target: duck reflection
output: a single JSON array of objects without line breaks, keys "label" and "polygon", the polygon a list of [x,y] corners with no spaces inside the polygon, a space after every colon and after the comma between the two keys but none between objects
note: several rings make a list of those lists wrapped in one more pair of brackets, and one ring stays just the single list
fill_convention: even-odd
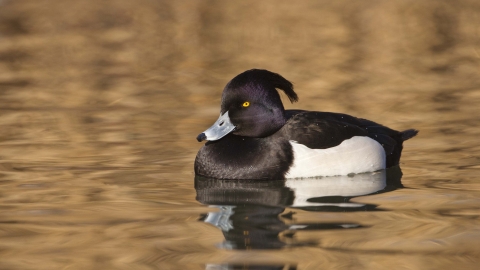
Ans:
[{"label": "duck reflection", "polygon": [[364,204],[349,202],[352,198],[391,191],[402,187],[401,180],[402,173],[398,166],[384,171],[344,176],[317,178],[261,181],[241,180],[225,180],[211,179],[198,176],[195,177],[195,186],[198,201],[218,210],[210,212],[201,216],[200,220],[215,226],[222,231],[226,240],[220,247],[228,249],[277,249],[289,246],[315,245],[315,242],[297,241],[293,238],[296,231],[306,230],[354,229],[364,227],[356,223],[305,223],[297,224],[293,222],[293,212],[283,213],[286,207],[301,209],[307,211],[349,212],[354,211],[383,211],[372,204]]},{"label": "duck reflection", "polygon": [[296,265],[286,265],[280,264],[276,265],[248,264],[208,264],[205,269],[208,270],[295,270],[297,269]]}]

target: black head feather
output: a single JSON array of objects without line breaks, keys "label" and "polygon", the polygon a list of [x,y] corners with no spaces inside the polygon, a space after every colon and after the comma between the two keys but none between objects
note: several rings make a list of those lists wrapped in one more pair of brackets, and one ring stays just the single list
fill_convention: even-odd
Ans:
[{"label": "black head feather", "polygon": [[298,97],[294,90],[293,84],[289,81],[280,75],[276,73],[271,72],[267,70],[259,69],[252,69],[244,72],[238,75],[233,79],[230,82],[227,87],[235,88],[240,87],[248,83],[252,83],[257,84],[269,86],[278,89],[283,90],[284,92],[292,103],[298,101]]}]

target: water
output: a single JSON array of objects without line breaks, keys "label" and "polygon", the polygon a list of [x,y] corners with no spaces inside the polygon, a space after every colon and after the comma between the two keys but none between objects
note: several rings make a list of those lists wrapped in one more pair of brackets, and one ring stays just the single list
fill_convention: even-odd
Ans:
[{"label": "water", "polygon": [[[431,269],[476,269],[480,260],[480,162],[479,129],[480,75],[480,6],[478,1],[391,1],[387,2],[301,1],[294,5],[287,1],[238,2],[212,1],[20,1],[0,1],[0,269]],[[278,72],[294,83],[301,102],[286,107],[341,112],[370,119],[399,130],[414,128],[421,130],[418,136],[406,142],[399,170],[340,179],[332,178],[256,183],[194,179],[193,162],[200,145],[194,138],[218,117],[221,89],[233,76],[254,66]]]}]

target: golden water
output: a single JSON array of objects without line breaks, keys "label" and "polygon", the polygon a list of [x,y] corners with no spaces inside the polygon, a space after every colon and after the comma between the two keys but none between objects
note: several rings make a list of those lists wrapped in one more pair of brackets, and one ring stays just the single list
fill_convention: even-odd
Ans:
[{"label": "golden water", "polygon": [[[449,1],[294,1],[147,1],[108,1],[2,0],[0,4],[0,269],[439,269],[479,269],[480,258],[480,2],[473,0]],[[235,75],[249,68],[264,68],[279,73],[294,82],[300,101],[288,108],[342,112],[373,120],[399,130],[417,128],[420,135],[405,143],[401,166],[403,173],[400,184],[367,196],[323,196],[323,188],[293,205],[291,183],[266,183],[260,186],[229,183],[210,183],[194,187],[193,161],[200,145],[194,138],[217,118],[222,87]],[[225,219],[217,227],[207,222],[217,216]]]}]

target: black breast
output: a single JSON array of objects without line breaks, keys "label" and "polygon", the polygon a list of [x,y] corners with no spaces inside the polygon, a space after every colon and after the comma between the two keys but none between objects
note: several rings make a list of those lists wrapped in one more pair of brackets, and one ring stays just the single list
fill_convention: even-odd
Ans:
[{"label": "black breast", "polygon": [[220,140],[206,143],[200,150],[197,155],[195,162],[195,174],[220,179],[283,179],[293,161],[293,153],[290,143],[286,139],[269,137],[263,138],[251,138],[238,136],[230,134]]}]

